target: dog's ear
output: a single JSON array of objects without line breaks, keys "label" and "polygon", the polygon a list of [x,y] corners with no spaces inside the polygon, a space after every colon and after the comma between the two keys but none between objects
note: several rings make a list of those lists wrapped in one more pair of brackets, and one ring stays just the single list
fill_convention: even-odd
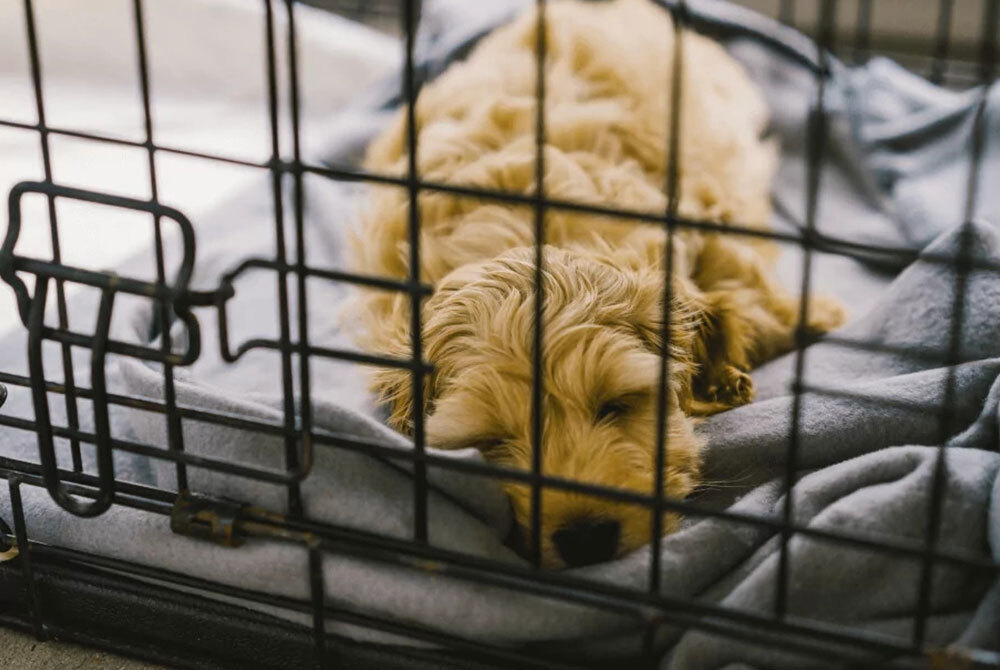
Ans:
[{"label": "dog's ear", "polygon": [[[407,294],[385,294],[374,296],[358,303],[362,311],[360,320],[365,332],[361,339],[365,348],[380,355],[401,362],[413,360],[413,351],[410,324],[410,300]],[[411,367],[397,366],[378,366],[371,375],[371,389],[377,396],[378,402],[388,408],[390,425],[397,430],[408,434],[412,432],[413,422],[415,376]],[[424,412],[430,404],[432,387],[430,376],[425,373],[423,385]]]},{"label": "dog's ear", "polygon": [[[691,399],[690,384],[697,370],[695,350],[702,339],[700,329],[704,326],[697,294],[692,291],[684,279],[675,276],[670,293],[669,323],[670,327],[667,352],[671,382],[682,408],[687,412]],[[654,269],[646,269],[631,274],[630,281],[635,285],[629,319],[630,326],[648,350],[658,356],[662,353],[663,331],[667,293],[664,286],[665,273]]]},{"label": "dog's ear", "polygon": [[[377,394],[379,402],[387,407],[389,414],[388,421],[393,428],[406,434],[411,434],[413,429],[414,395],[414,385],[417,380],[412,369],[383,367],[373,374],[373,389]],[[428,411],[431,401],[431,386],[428,375],[424,375],[423,390],[424,412]],[[395,358],[408,359],[412,357],[411,350],[401,348]]]},{"label": "dog's ear", "polygon": [[[461,313],[455,313],[443,304],[446,298],[461,282],[457,281],[451,284],[444,280],[423,306],[422,354],[424,361],[435,361],[434,370],[423,373],[421,411],[426,415],[433,413],[438,395],[454,373],[451,363],[462,358],[454,353],[463,349],[463,335],[468,334],[469,324]],[[401,362],[414,362],[414,344],[411,332],[411,298],[404,294],[394,294],[367,303],[366,321],[369,325],[365,346],[370,350]],[[380,366],[372,375],[373,391],[377,394],[379,402],[388,408],[390,425],[400,431],[408,434],[412,432],[415,407],[414,386],[417,380],[412,366]]]},{"label": "dog's ear", "polygon": [[665,276],[663,272],[656,269],[645,268],[640,270],[625,270],[629,296],[626,318],[630,326],[638,337],[651,351],[659,353],[663,336],[663,327],[666,316],[664,306],[668,297],[670,301],[669,316],[670,332],[669,339],[671,354],[677,358],[688,347],[697,319],[697,302],[683,280],[675,276],[669,293],[664,286]]},{"label": "dog's ear", "polygon": [[[665,290],[665,269],[663,261],[665,249],[665,238],[658,230],[640,228],[621,239],[617,246],[597,237],[590,241],[586,253],[589,259],[614,270],[617,277],[610,289],[616,296],[615,304],[622,300],[623,313],[619,315],[650,350],[659,354],[663,333],[664,305],[669,293]],[[698,311],[697,293],[683,277],[684,269],[677,267],[669,294],[670,306],[671,343],[676,347],[686,345]]]},{"label": "dog's ear", "polygon": [[[603,320],[621,325],[634,333],[650,351],[659,354],[663,334],[664,306],[668,293],[664,287],[665,276],[662,260],[664,244],[663,237],[641,232],[627,237],[620,247],[614,248],[607,241],[595,238],[584,253],[587,259],[613,271],[603,276],[602,282],[606,297],[612,298],[607,306],[595,305]],[[697,315],[697,295],[688,282],[676,274],[669,294],[672,349],[682,348],[689,343],[690,331]]]},{"label": "dog's ear", "polygon": [[629,270],[628,282],[632,287],[631,301],[628,317],[630,324],[641,341],[652,351],[659,352],[662,337],[663,309],[665,291],[663,285],[664,276],[660,273],[641,270],[635,271]]}]

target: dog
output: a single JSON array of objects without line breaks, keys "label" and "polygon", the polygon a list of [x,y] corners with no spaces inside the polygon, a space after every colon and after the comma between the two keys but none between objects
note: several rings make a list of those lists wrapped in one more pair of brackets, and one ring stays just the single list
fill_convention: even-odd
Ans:
[{"label": "dog", "polygon": [[[698,487],[702,441],[694,429],[698,418],[749,402],[753,396],[752,367],[795,347],[800,305],[773,277],[774,245],[758,238],[677,228],[672,241],[666,393],[659,394],[668,246],[664,226],[554,206],[545,209],[543,260],[543,428],[540,449],[544,475],[654,496],[658,401],[662,396],[666,411],[663,495],[681,499]],[[413,412],[425,413],[427,443],[441,449],[476,447],[488,462],[530,471],[532,462],[532,389],[535,270],[534,210],[530,204],[426,190],[419,195],[420,277],[435,288],[422,307],[422,348],[434,371],[425,376],[422,407],[415,407],[409,369],[378,369],[372,386],[389,409],[392,427],[411,433]],[[669,13],[649,0],[551,1],[546,16],[544,191],[545,198],[664,215],[668,206],[666,190],[675,30]],[[415,107],[418,174],[427,181],[528,196],[535,194],[537,12],[530,11],[483,38],[465,61],[455,63],[421,91]],[[771,214],[769,190],[777,162],[777,146],[761,137],[768,121],[767,106],[742,67],[712,40],[685,29],[682,34],[675,210],[681,219],[766,229]],[[541,500],[541,565],[547,569],[574,567],[615,558],[649,543],[654,526],[649,506],[545,487]],[[409,278],[409,197],[405,187],[377,187],[352,243],[357,272],[400,279]],[[411,358],[410,295],[366,290],[361,303],[362,347],[384,356]],[[379,174],[406,175],[408,166],[406,117],[404,109],[369,147],[364,167]],[[816,336],[839,326],[845,316],[836,301],[814,296],[803,328]],[[520,546],[528,546],[532,509],[530,485],[507,481]],[[664,533],[677,529],[680,515],[667,511],[660,519]]]}]

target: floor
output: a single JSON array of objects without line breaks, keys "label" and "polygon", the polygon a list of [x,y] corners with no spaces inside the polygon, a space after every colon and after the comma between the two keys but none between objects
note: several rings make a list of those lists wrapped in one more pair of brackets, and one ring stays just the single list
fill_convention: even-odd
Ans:
[{"label": "floor", "polygon": [[15,670],[157,670],[161,667],[131,660],[74,645],[53,641],[41,643],[31,636],[0,627],[0,668]]}]

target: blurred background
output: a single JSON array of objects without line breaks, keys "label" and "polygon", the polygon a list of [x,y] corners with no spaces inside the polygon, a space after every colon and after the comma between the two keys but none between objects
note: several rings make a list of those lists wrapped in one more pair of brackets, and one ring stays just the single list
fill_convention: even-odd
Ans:
[{"label": "blurred background", "polygon": [[[912,64],[928,66],[943,32],[948,40],[946,56],[961,61],[975,61],[981,39],[983,4],[980,0],[838,0],[837,5],[837,43],[842,48],[854,48],[860,26],[866,26],[870,33],[870,46],[883,53],[893,53]],[[389,33],[399,33],[398,0],[302,0],[308,4],[368,23]],[[815,28],[822,0],[730,0],[780,20],[808,33]],[[472,2],[484,0],[457,0]]]}]

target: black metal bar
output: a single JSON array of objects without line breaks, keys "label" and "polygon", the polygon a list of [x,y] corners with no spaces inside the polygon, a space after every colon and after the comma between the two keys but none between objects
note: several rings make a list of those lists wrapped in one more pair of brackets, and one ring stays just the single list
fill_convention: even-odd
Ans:
[{"label": "black metal bar", "polygon": [[[914,361],[943,365],[947,362],[947,351],[928,347],[908,345],[904,346],[888,345],[831,334],[823,337],[822,344],[827,347],[837,347],[854,350],[894,355]],[[410,369],[414,366],[412,360],[363,353],[351,350],[312,346],[306,351],[310,355],[354,362],[359,364],[402,369]],[[165,413],[165,406],[156,404],[150,400],[111,395],[113,403]],[[279,349],[280,343],[272,340],[257,339],[246,342],[234,353],[227,354],[227,360],[236,360],[247,350],[253,348]],[[93,339],[81,335],[45,330],[46,339],[67,338],[80,345],[90,347]],[[150,360],[150,355],[144,347],[113,346],[109,342],[109,351]],[[0,371],[0,381],[17,386],[30,386],[30,378]],[[48,392],[65,393],[65,385],[57,382],[45,381]],[[77,386],[75,390],[78,398],[87,399],[91,396],[87,387]],[[433,366],[425,361],[422,366],[426,375],[433,371]],[[211,413],[205,413],[202,420],[211,422]],[[293,345],[290,350],[301,353],[302,349]],[[197,411],[194,407],[187,410]],[[817,386],[814,390],[821,391]]]},{"label": "black metal bar", "polygon": [[323,556],[320,550],[319,543],[309,543],[307,550],[308,560],[308,569],[310,577],[310,603],[312,610],[312,623],[317,660],[317,669],[322,670],[327,667],[327,660],[328,654],[326,642],[326,632],[325,628],[326,616],[324,576],[322,569]]},{"label": "black metal bar", "polygon": [[88,516],[98,516],[111,506],[114,494],[114,465],[111,444],[111,429],[106,391],[106,364],[107,346],[115,295],[114,290],[107,290],[102,293],[95,329],[95,342],[92,350],[90,370],[93,395],[94,430],[96,441],[97,470],[100,483],[100,495],[94,505],[87,506],[85,515],[81,510],[73,510],[78,514]]},{"label": "black metal bar", "polygon": [[[296,259],[298,335],[300,347],[304,352],[299,355],[300,412],[302,453],[310,464],[313,452],[313,425],[311,393],[310,347],[309,342],[306,244],[304,226],[304,192],[301,149],[300,106],[298,59],[295,13],[295,4],[293,0],[285,0],[286,18],[288,25],[288,65],[293,146],[294,216],[296,243]],[[307,543],[308,569],[310,577],[310,600],[313,612],[312,620],[317,667],[321,670],[327,666],[327,654],[324,610],[325,606],[325,589],[322,568],[322,555],[316,543]]]},{"label": "black metal bar", "polygon": [[996,31],[1000,20],[1000,0],[983,0],[983,15],[980,62],[983,84],[976,109],[970,138],[971,146],[962,231],[959,240],[959,251],[955,266],[954,297],[950,317],[949,346],[943,404],[939,417],[940,426],[937,451],[927,514],[926,540],[917,597],[917,612],[913,630],[914,646],[924,646],[931,606],[935,561],[933,556],[940,532],[944,498],[947,494],[947,439],[955,432],[954,409],[957,399],[955,367],[959,361],[966,308],[966,293],[969,270],[968,265],[973,243],[969,227],[976,217],[984,146],[986,141],[984,118],[991,88],[994,63]]},{"label": "black metal bar", "polygon": [[[285,435],[285,451],[286,469],[291,473],[300,473],[300,457],[294,436],[296,419],[291,353],[290,315],[288,291],[288,273],[283,269],[287,263],[283,193],[283,172],[279,167],[281,159],[279,114],[274,15],[271,0],[263,0],[265,11],[265,35],[267,62],[267,86],[268,114],[270,127],[272,192],[274,213],[276,258],[280,268],[277,272],[279,312],[279,342]],[[293,477],[287,482],[289,512],[295,515],[301,515],[303,511],[298,477]],[[307,455],[303,453],[303,460],[309,460]]]},{"label": "black metal bar", "polygon": [[793,25],[795,20],[794,11],[794,4],[795,0],[780,0],[779,11],[778,17],[781,22],[787,25]]},{"label": "black metal bar", "polygon": [[[909,558],[921,558],[924,554],[923,543],[880,534],[846,533],[793,525],[791,529],[795,534],[850,546],[875,549]],[[659,511],[671,511],[701,518],[715,518],[778,532],[785,526],[779,521],[760,516],[706,507],[690,501],[665,498]],[[243,466],[235,466],[227,462],[214,462],[216,467],[209,467],[212,461],[187,454],[176,456],[171,452],[115,439],[114,446],[119,450],[169,460],[183,457],[188,464],[268,482],[283,483],[281,475],[269,473],[257,474]],[[542,476],[540,482],[547,488],[581,493],[589,496],[655,508],[657,501],[652,496],[555,477]],[[436,467],[471,474],[491,477],[501,481],[532,482],[532,473],[523,470],[454,459],[428,454],[428,463]],[[407,461],[415,460],[412,452],[355,439],[317,434],[317,443],[371,456]],[[937,561],[972,568],[1000,572],[1000,563],[969,553],[950,551],[937,551],[934,555]],[[31,431],[36,431],[33,422],[0,415],[0,424]],[[16,467],[17,472],[30,472],[39,466],[0,458],[0,477],[4,468]],[[96,482],[95,476],[79,475],[79,481]],[[93,435],[79,433],[82,442],[93,441]],[[136,489],[170,497],[170,493],[140,488]],[[269,426],[273,432],[280,434],[280,427]],[[55,433],[60,436],[66,429],[55,428]],[[62,478],[66,480],[66,472],[60,471]],[[125,485],[119,482],[118,489]]]},{"label": "black metal bar", "polygon": [[[103,294],[97,323],[92,362],[93,401],[95,412],[95,431],[94,442],[97,448],[97,464],[100,483],[100,494],[94,502],[86,504],[70,496],[60,479],[47,395],[44,384],[45,378],[41,336],[48,290],[48,280],[38,280],[29,316],[28,359],[34,412],[36,417],[35,431],[38,437],[39,457],[47,489],[59,506],[77,516],[92,517],[103,513],[110,506],[114,491],[114,478],[111,441],[106,416],[107,405],[100,407],[104,382],[103,370],[97,371],[96,366],[103,366],[107,345],[107,329],[110,325],[112,298],[110,293]],[[79,429],[71,426],[68,438],[80,442]]]},{"label": "black metal bar", "polygon": [[[0,119],[0,126],[41,132],[43,128],[46,134],[84,139],[102,143],[139,148],[147,148],[146,142],[131,140],[125,138],[64,128],[51,127],[5,119]],[[216,154],[212,154],[161,145],[154,145],[154,151],[239,166],[266,169],[270,168],[268,164]]]},{"label": "black metal bar", "polygon": [[645,670],[657,670],[662,665],[660,655],[657,648],[657,637],[664,624],[667,623],[661,616],[648,616],[644,624],[644,629],[641,638],[639,653],[642,660],[642,668]]},{"label": "black metal bar", "polygon": [[[137,43],[137,50],[149,172],[151,201],[156,205],[159,201],[149,75],[143,13],[143,0],[133,0],[133,14]],[[171,353],[170,324],[172,316],[167,301],[159,300],[157,304],[160,327],[161,349],[164,355],[163,372],[168,446],[173,450],[184,451],[182,421],[176,411],[176,396],[173,369],[169,359]],[[154,214],[155,245],[157,281],[161,286],[166,284],[166,275],[161,215]],[[179,492],[188,488],[185,465],[178,463],[176,468],[177,488]]]},{"label": "black metal bar", "polygon": [[910,360],[942,365],[946,360],[947,350],[918,345],[899,346],[867,340],[860,340],[833,333],[823,336],[822,342],[824,346],[839,347],[854,350],[888,354],[903,357]]},{"label": "black metal bar", "polygon": [[[415,0],[401,0],[403,28],[405,36],[405,58],[403,74],[403,89],[406,113],[407,168],[406,183],[408,202],[409,279],[411,285],[421,284],[420,225],[420,198],[417,107],[418,93],[414,56],[416,33],[417,10]],[[421,303],[422,295],[412,291],[410,303],[411,318],[410,323],[412,366],[411,394],[413,398],[412,409],[412,435],[415,449],[413,503],[415,542],[427,543],[427,496],[426,441],[424,426],[425,380],[422,364],[423,358]]]},{"label": "black metal bar", "polygon": [[[13,271],[21,271],[33,274],[40,278],[50,278],[56,280],[67,279],[79,284],[87,285],[102,289],[111,288],[113,283],[116,291],[157,299],[169,296],[169,289],[145,282],[117,276],[113,279],[107,274],[62,266],[27,258],[17,258],[12,265]],[[53,333],[62,333],[66,335],[73,331],[52,329]]]},{"label": "black metal bar", "polygon": [[870,52],[871,34],[872,0],[858,0],[857,16],[854,43],[854,62],[860,62],[868,58]]},{"label": "black metal bar", "polygon": [[422,375],[433,371],[433,366],[426,362],[421,363],[416,360],[394,358],[386,356],[377,356],[346,350],[315,346],[311,346],[306,350],[309,355],[320,357],[351,361],[367,365],[373,365],[406,369],[417,372]]},{"label": "black metal bar", "polygon": [[[295,270],[297,281],[298,340],[300,344],[299,367],[302,468],[307,472],[311,469],[313,450],[313,425],[310,354],[308,295],[307,276],[307,262],[304,213],[305,207],[304,175],[302,170],[301,133],[301,107],[294,0],[285,0],[288,28],[288,62],[293,146],[294,218],[296,241],[296,257]],[[296,464],[290,461],[289,467],[294,468]],[[322,639],[322,631],[317,631],[317,635]],[[317,650],[322,659],[322,647]]]},{"label": "black metal bar", "polygon": [[[61,331],[45,326],[41,326],[39,331],[41,335],[41,339],[50,340],[61,343],[70,343],[76,346],[89,349],[93,348],[96,338],[69,331]],[[108,341],[107,345],[107,352],[129,356],[142,360],[161,361],[161,353],[157,350],[152,350],[146,347],[115,341]],[[173,353],[168,359],[176,364],[184,364],[184,358]],[[46,280],[50,278],[43,274],[38,277],[39,280]],[[131,293],[126,290],[117,291],[117,293]],[[66,385],[61,385],[64,389]]]},{"label": "black metal bar", "polygon": [[[43,91],[41,66],[32,0],[24,0],[25,21],[37,117],[45,182],[49,185],[53,183],[52,164],[47,130]],[[64,379],[67,389],[65,400],[67,419],[71,427],[78,427],[79,423],[76,399],[74,390],[75,384],[71,345],[62,342],[61,351]],[[58,223],[54,197],[50,194],[47,200],[53,260],[54,263],[61,263],[61,250]],[[66,329],[69,323],[64,286],[62,280],[56,279],[57,316],[59,328]],[[82,472],[82,460],[79,442],[70,439],[71,456],[74,469]]]},{"label": "black metal bar", "polygon": [[[802,396],[799,390],[802,384],[805,362],[805,325],[808,319],[811,284],[812,251],[806,248],[803,254],[799,312],[796,333],[796,346],[790,436],[786,457],[784,476],[785,495],[782,516],[783,527],[781,535],[774,610],[777,619],[785,619],[787,611],[790,559],[788,545],[793,533],[794,507],[794,487],[798,469],[798,454],[801,440],[800,429],[802,406]],[[819,191],[826,140],[826,112],[824,108],[825,82],[824,70],[828,52],[833,42],[836,0],[822,0],[815,42],[821,67],[816,78],[816,103],[810,110],[807,143],[806,234],[815,232]]]},{"label": "black metal bar", "polygon": [[[690,219],[677,216],[673,220],[674,228],[707,232],[724,232],[732,236],[771,240],[868,262],[876,261],[902,268],[918,258],[923,262],[948,265],[955,263],[953,258],[932,253],[922,253],[916,249],[858,242],[816,231],[810,236],[759,229],[735,222],[723,224],[714,221]],[[666,217],[660,213],[613,207],[549,197],[544,201],[548,209],[619,218],[645,224],[662,226],[667,224]],[[533,205],[533,196],[523,194],[417,179],[418,189],[519,205]],[[342,181],[353,181],[406,187],[406,177],[366,172],[359,169],[338,168],[303,164],[300,169],[305,173],[319,175]],[[360,275],[326,269],[308,268],[309,275],[399,291],[416,290],[408,281]],[[156,152],[195,157],[249,167],[294,172],[294,167],[288,163],[258,163],[160,146],[155,146]],[[48,133],[79,137],[128,146],[145,147],[143,143],[49,128]],[[132,199],[102,194],[100,203],[136,209]],[[1000,271],[1000,264],[974,258],[969,268]],[[0,125],[37,130],[36,125],[0,120]],[[291,266],[270,261],[275,269],[287,269]],[[52,276],[66,277],[53,266]],[[431,288],[422,285],[421,291],[429,293]],[[169,209],[163,208],[164,217]]]},{"label": "black metal bar", "polygon": [[933,57],[929,78],[933,82],[939,84],[944,81],[948,67],[948,55],[950,47],[950,38],[953,0],[939,0],[939,8],[937,20],[937,27]]},{"label": "black metal bar", "polygon": [[[176,463],[182,463],[189,466],[274,484],[286,484],[304,479],[305,473],[280,473],[256,469],[252,467],[195,455],[185,452],[177,452],[118,438],[112,438],[109,443],[111,449]],[[75,437],[83,442],[96,444],[98,440],[95,434],[84,431],[58,427],[52,427],[46,431],[41,421],[35,422],[25,419],[0,415],[0,424],[33,432],[65,438]],[[276,436],[285,436],[285,431],[277,431]]]},{"label": "black metal bar", "polygon": [[354,274],[346,272],[328,269],[304,267],[302,271],[308,276],[326,279],[333,281],[346,282],[386,290],[402,292],[413,292],[426,297],[431,294],[433,289],[427,284],[411,284],[410,282],[385,278]]},{"label": "black metal bar", "polygon": [[47,639],[47,633],[41,601],[39,597],[33,567],[33,561],[26,528],[22,498],[20,490],[21,480],[19,476],[15,475],[8,478],[8,488],[13,518],[16,544],[18,551],[18,559],[21,563],[22,573],[27,586],[29,615],[36,638],[42,640]]},{"label": "black metal bar", "polygon": [[[665,473],[668,463],[668,447],[666,436],[669,415],[669,402],[671,330],[673,299],[674,247],[675,230],[673,221],[678,209],[681,118],[682,109],[684,54],[683,42],[687,8],[685,0],[681,0],[671,14],[673,21],[673,48],[668,86],[669,93],[669,108],[667,122],[668,142],[665,155],[665,179],[664,188],[666,196],[665,259],[662,317],[659,354],[660,364],[657,394],[657,409],[654,466],[654,495],[657,501],[657,510],[661,507],[664,495]],[[658,595],[661,587],[661,553],[663,529],[663,514],[653,513],[651,518],[652,545],[649,581],[649,590]]]},{"label": "black metal bar", "polygon": [[[26,193],[33,192],[110,206],[146,212],[176,221],[184,234],[183,238],[185,255],[191,254],[193,247],[193,237],[188,234],[192,226],[187,218],[177,209],[149,200],[145,200],[53,184],[49,182],[24,181],[17,184],[11,191],[11,199],[14,200]],[[180,268],[181,282],[186,282],[190,275],[190,268]]]},{"label": "black metal bar", "polygon": [[[150,512],[169,515],[177,496],[174,492],[119,481],[114,496],[114,504]],[[42,468],[38,464],[6,458],[0,458],[0,478],[9,479],[17,479],[23,483],[38,487],[45,487]],[[67,490],[76,495],[92,498],[96,497],[100,482],[97,476],[84,473],[79,473],[69,470],[59,469],[60,478],[67,483]]]},{"label": "black metal bar", "polygon": [[[403,292],[417,292],[425,296],[432,294],[433,287],[426,284],[413,284],[408,281],[352,273],[338,270],[305,266],[302,270],[307,277],[314,277],[339,282],[345,282],[388,291]],[[250,258],[243,261],[233,269],[223,275],[220,283],[224,286],[232,287],[236,278],[249,270],[257,269],[282,270],[286,272],[294,271],[296,266],[278,263],[277,261],[259,258]]]},{"label": "black metal bar", "polygon": [[536,569],[542,564],[542,511],[543,501],[541,479],[543,468],[542,454],[545,428],[544,400],[544,270],[545,220],[547,204],[544,191],[546,130],[545,118],[546,90],[546,75],[545,71],[547,43],[546,0],[536,0],[535,81],[535,176],[533,205],[535,258],[533,287],[534,291],[533,321],[531,420],[532,475],[531,490],[530,547],[531,560]]},{"label": "black metal bar", "polygon": [[[980,83],[986,86],[992,86],[994,82],[995,70],[997,63],[997,43],[998,37],[997,32],[1000,21],[1000,8],[995,0],[984,0],[983,10],[984,16],[983,31],[981,37],[981,44],[978,72]],[[974,182],[970,181],[969,189],[978,188],[978,175]],[[967,202],[973,202],[974,198],[969,198]],[[966,214],[972,215],[972,210]]]},{"label": "black metal bar", "polygon": [[[795,531],[801,535],[846,546],[873,549],[907,558],[919,558],[924,555],[923,542],[907,541],[883,535],[850,535],[802,526]],[[336,548],[340,542],[350,542],[358,539],[383,545],[387,542],[405,545],[405,541],[336,525],[309,521],[284,519],[269,513],[261,520],[287,533],[293,531],[310,534],[330,540]],[[115,495],[115,504],[170,516],[175,493],[122,482]],[[964,568],[1000,574],[1000,565],[973,553],[947,552],[938,551],[934,554],[935,560]],[[34,486],[44,486],[44,478],[40,476],[41,469],[38,465],[4,459],[0,464],[0,477],[14,476]],[[95,476],[61,470],[63,479],[74,482],[66,486],[72,494],[93,498],[98,481]],[[782,523],[758,516],[708,510],[704,515],[730,519],[742,524],[760,526],[779,531]],[[433,554],[414,552],[407,554],[415,558],[429,558],[460,563],[468,562],[469,556],[455,552],[435,550]],[[476,559],[475,565],[513,576],[522,574],[525,570],[486,559]],[[10,465],[18,465],[17,472],[4,470]],[[543,581],[550,576],[542,574],[537,578]],[[254,518],[252,513],[248,513],[248,518]],[[553,483],[564,484],[565,480]]]},{"label": "black metal bar", "polygon": [[806,383],[792,387],[792,391],[797,387],[801,393],[808,393],[878,405],[888,408],[899,409],[916,414],[941,416],[947,413],[949,421],[954,422],[960,415],[953,407],[947,408],[944,402],[940,404],[926,402],[901,400],[889,396],[849,391],[844,389],[829,388]]}]

